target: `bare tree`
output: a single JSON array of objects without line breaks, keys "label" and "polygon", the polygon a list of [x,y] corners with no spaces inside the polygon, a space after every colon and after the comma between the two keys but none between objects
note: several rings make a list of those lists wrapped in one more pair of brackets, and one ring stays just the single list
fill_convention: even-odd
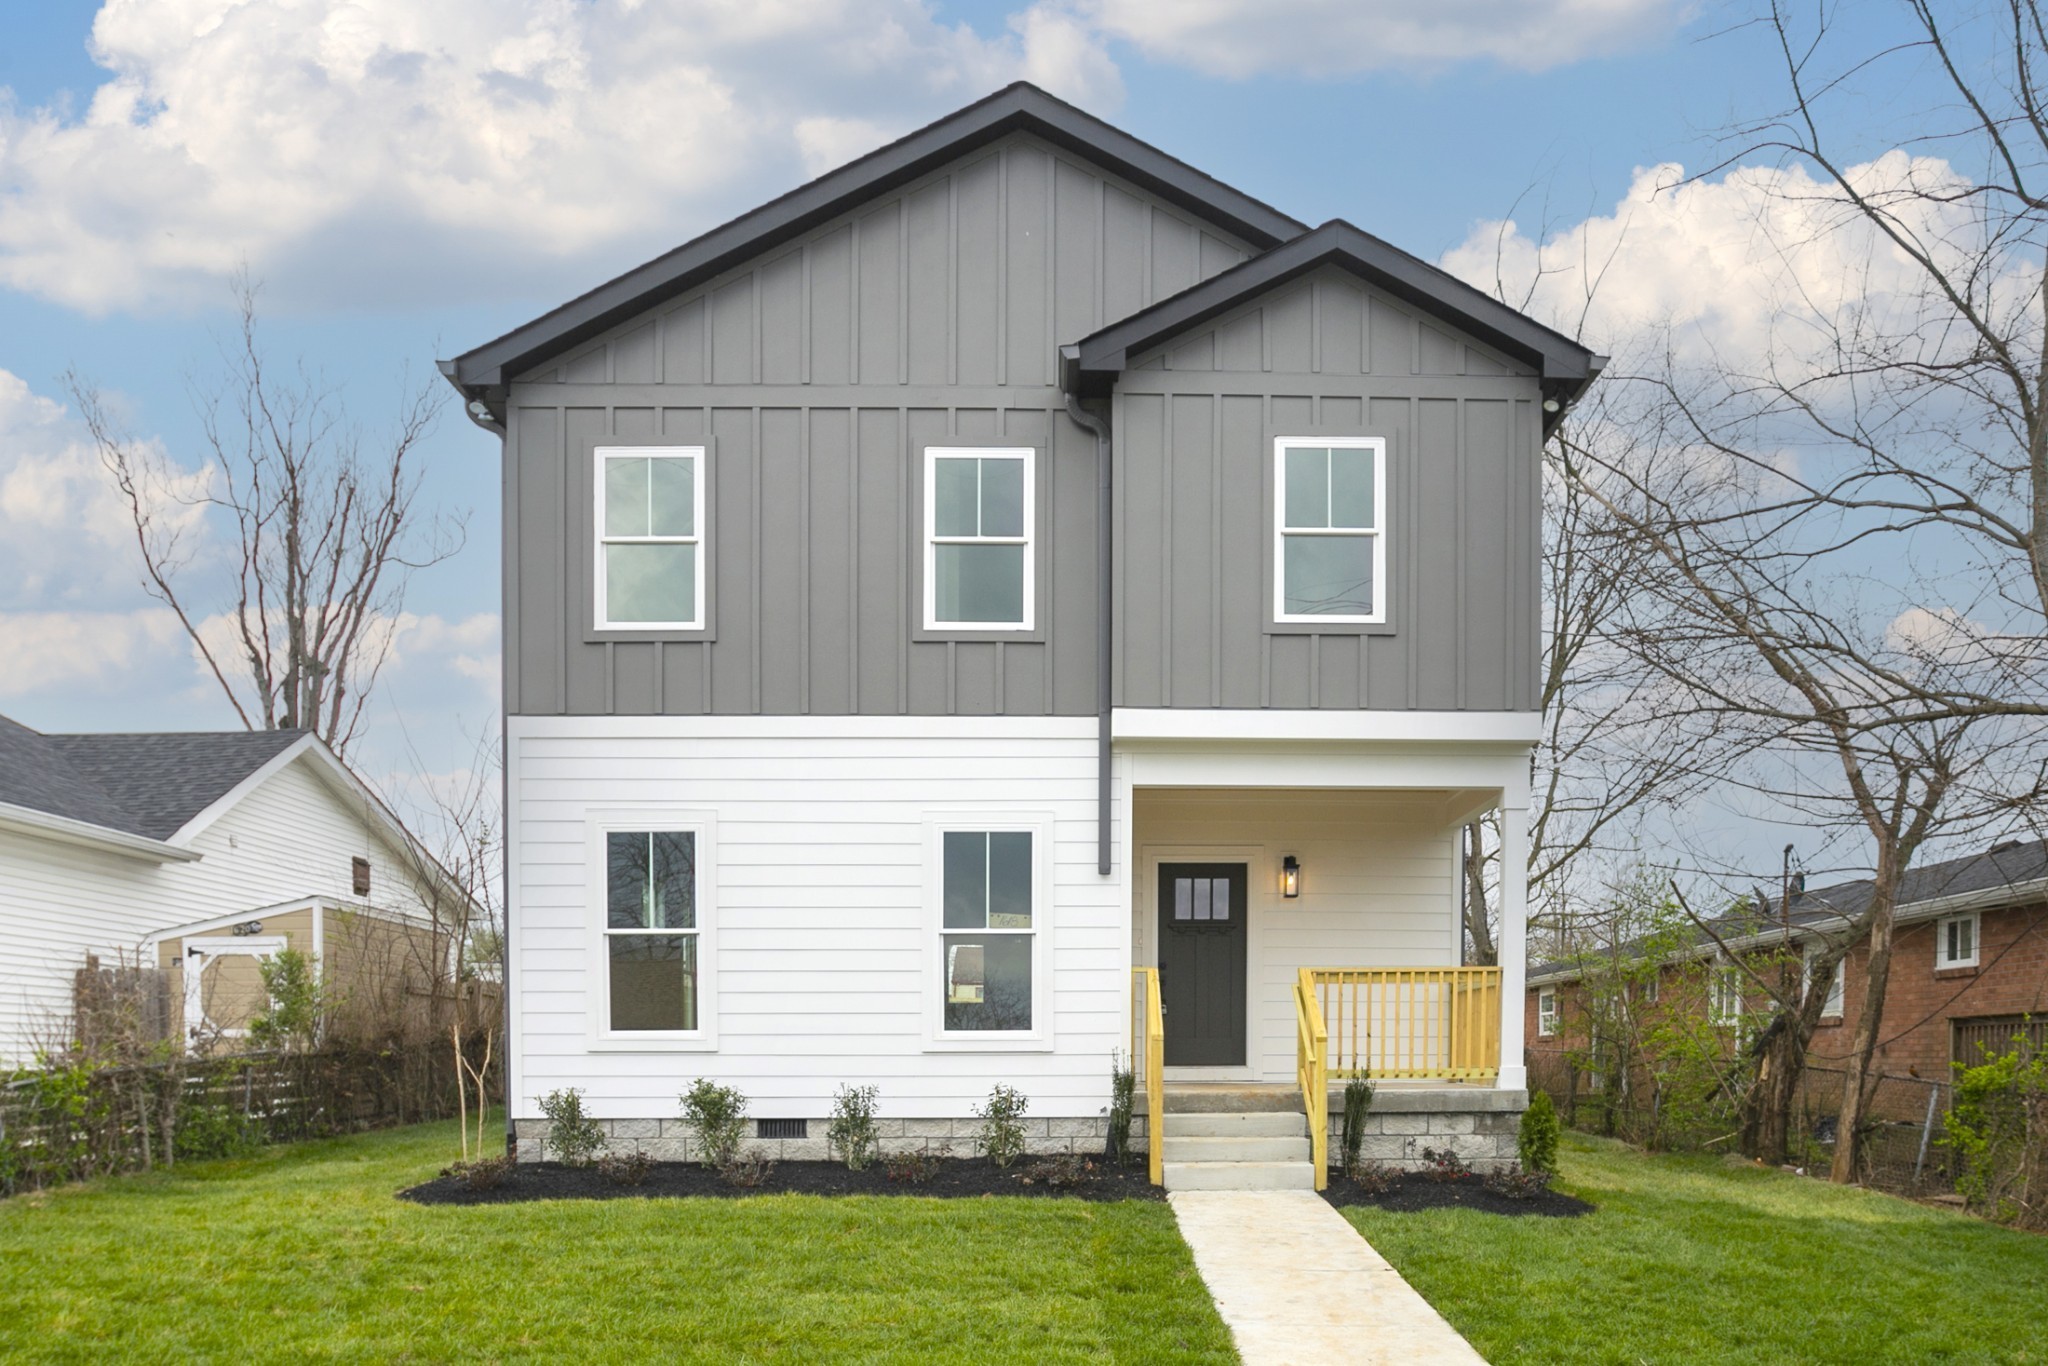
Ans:
[{"label": "bare tree", "polygon": [[[270,366],[258,334],[255,286],[245,279],[237,285],[238,332],[224,352],[227,375],[210,389],[196,393],[207,451],[202,478],[121,430],[97,386],[73,370],[65,382],[130,513],[147,590],[170,608],[244,725],[252,729],[314,730],[339,754],[352,742],[401,615],[410,574],[455,554],[462,544],[463,521],[418,513],[417,445],[434,427],[442,402],[440,385],[407,383],[390,433],[373,443],[348,416],[337,393],[302,368],[282,379]],[[199,507],[235,530],[228,573],[214,573],[189,539],[190,519],[170,514],[179,507]]]}]

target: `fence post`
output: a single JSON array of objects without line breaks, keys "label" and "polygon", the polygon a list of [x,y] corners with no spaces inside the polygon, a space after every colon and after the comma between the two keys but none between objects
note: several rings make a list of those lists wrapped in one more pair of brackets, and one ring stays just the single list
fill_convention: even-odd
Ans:
[{"label": "fence post", "polygon": [[1915,1188],[1919,1185],[1929,1145],[1939,1091],[1939,1086],[1935,1083],[1929,1083],[1928,1104],[1914,1169],[1913,1180]]}]

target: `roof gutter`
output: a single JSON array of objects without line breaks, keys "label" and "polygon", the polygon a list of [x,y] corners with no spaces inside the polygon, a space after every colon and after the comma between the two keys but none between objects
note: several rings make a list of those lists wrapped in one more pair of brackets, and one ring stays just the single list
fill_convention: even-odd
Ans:
[{"label": "roof gutter", "polygon": [[197,861],[203,856],[198,852],[158,840],[71,818],[11,804],[0,804],[0,830],[81,846],[140,860],[159,863]]},{"label": "roof gutter", "polygon": [[[1097,598],[1098,814],[1098,874],[1108,876],[1112,870],[1112,676],[1111,672],[1113,591],[1111,567],[1113,494],[1109,422],[1086,409],[1077,393],[1069,386],[1065,395],[1066,412],[1074,423],[1093,434],[1096,445],[1097,485]],[[1078,365],[1078,348],[1061,347],[1060,366],[1063,385]]]}]

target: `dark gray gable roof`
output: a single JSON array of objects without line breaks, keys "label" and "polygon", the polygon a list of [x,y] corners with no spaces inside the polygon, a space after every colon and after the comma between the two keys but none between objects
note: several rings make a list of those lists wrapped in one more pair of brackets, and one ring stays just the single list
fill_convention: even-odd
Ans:
[{"label": "dark gray gable roof", "polygon": [[1062,381],[1067,391],[1094,398],[1108,394],[1131,356],[1195,328],[1256,297],[1326,265],[1335,265],[1537,369],[1546,393],[1565,407],[1594,380],[1607,359],[1432,265],[1344,221],[1333,220],[1135,314],[1111,324],[1063,350]]},{"label": "dark gray gable roof", "polygon": [[887,191],[910,182],[977,148],[1020,130],[1078,154],[1261,249],[1304,233],[1308,227],[1028,83],[1019,82],[739,217],[454,360],[439,362],[443,374],[468,398],[496,404],[509,377],[539,363]]},{"label": "dark gray gable roof", "polygon": [[[1963,896],[2037,884],[2048,878],[2048,840],[2012,840],[1994,845],[1987,851],[1909,870],[1901,885],[1897,912],[1909,915],[1916,906]],[[1774,899],[1761,896],[1737,912],[1710,921],[1714,935],[1698,929],[1691,938],[1695,949],[1709,944],[1715,936],[1725,940],[1779,932],[1788,918],[1797,939],[1801,930],[1820,932],[1837,931],[1868,909],[1875,886],[1870,879],[1861,879],[1793,893],[1787,917],[1781,914]],[[1573,960],[1559,960],[1529,968],[1531,978],[1577,967]]]},{"label": "dark gray gable roof", "polygon": [[247,777],[302,738],[304,731],[256,731],[102,734],[41,734],[0,716],[0,802],[158,840],[165,840]]}]

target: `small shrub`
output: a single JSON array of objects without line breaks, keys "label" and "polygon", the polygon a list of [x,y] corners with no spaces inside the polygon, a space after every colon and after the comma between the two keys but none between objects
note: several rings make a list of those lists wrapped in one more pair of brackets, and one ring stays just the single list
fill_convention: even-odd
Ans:
[{"label": "small shrub", "polygon": [[1028,1100],[1019,1090],[999,1083],[992,1088],[987,1103],[974,1111],[983,1122],[975,1141],[976,1150],[987,1155],[997,1167],[1006,1168],[1026,1150],[1026,1137],[1021,1121],[1028,1107]]},{"label": "small shrub", "polygon": [[1135,1064],[1126,1061],[1119,1050],[1112,1050],[1112,1099],[1107,1111],[1108,1119],[1105,1158],[1112,1163],[1121,1163],[1130,1160],[1130,1136],[1135,1106]]},{"label": "small shrub", "polygon": [[1373,1088],[1362,1069],[1360,1074],[1348,1080],[1344,1088],[1341,1136],[1341,1159],[1345,1173],[1353,1173],[1359,1166],[1366,1117],[1373,1099]]},{"label": "small shrub", "polygon": [[552,1092],[541,1100],[540,1107],[549,1124],[544,1142],[544,1154],[551,1152],[556,1161],[572,1167],[589,1167],[607,1144],[601,1126],[584,1112],[580,1090],[572,1088]]},{"label": "small shrub", "polygon": [[608,1181],[619,1186],[634,1187],[643,1185],[653,1170],[654,1159],[647,1151],[637,1149],[626,1153],[608,1153],[597,1161],[597,1171]]},{"label": "small shrub", "polygon": [[1424,1165],[1421,1170],[1425,1178],[1433,1182],[1446,1183],[1460,1181],[1472,1175],[1470,1167],[1456,1151],[1450,1148],[1440,1149],[1424,1148],[1423,1153]]},{"label": "small shrub", "polygon": [[681,1098],[681,1115],[695,1135],[703,1164],[724,1171],[740,1160],[740,1146],[746,1137],[747,1113],[745,1096],[735,1088],[719,1086],[700,1077]]},{"label": "small shrub", "polygon": [[1517,1200],[1533,1200],[1548,1190],[1552,1175],[1546,1171],[1526,1169],[1518,1163],[1508,1168],[1490,1173],[1483,1179],[1486,1188],[1507,1198]]},{"label": "small shrub", "polygon": [[1961,1169],[1955,1184],[1970,1208],[1993,1219],[2036,1230],[2048,1229],[2048,1051],[2027,1057],[2019,1047],[1987,1057],[1981,1065],[1957,1069],[1953,1106],[1945,1115],[1943,1144],[1958,1155]]},{"label": "small shrub", "polygon": [[1081,1154],[1069,1152],[1041,1159],[1030,1164],[1019,1172],[1016,1180],[1025,1185],[1043,1184],[1055,1189],[1075,1189],[1094,1181],[1096,1167],[1094,1163]]},{"label": "small shrub", "polygon": [[1406,1174],[1400,1169],[1377,1161],[1366,1160],[1356,1163],[1348,1172],[1350,1179],[1366,1194],[1377,1196],[1387,1194],[1399,1188]]},{"label": "small shrub", "polygon": [[1536,1089],[1519,1123],[1517,1141],[1521,1171],[1548,1176],[1555,1173],[1562,1127],[1548,1092]]},{"label": "small shrub", "polygon": [[257,963],[269,1004],[265,1011],[249,1022],[249,1040],[256,1048],[268,1050],[303,1051],[314,1048],[329,1004],[319,977],[316,959],[297,950],[285,949]]},{"label": "small shrub", "polygon": [[442,1171],[441,1176],[456,1179],[470,1190],[481,1191],[496,1188],[509,1176],[515,1166],[512,1157],[500,1156],[455,1163]]},{"label": "small shrub", "polygon": [[175,1156],[181,1160],[246,1156],[262,1146],[264,1139],[262,1120],[244,1114],[232,1105],[202,1104],[187,1107],[179,1117],[173,1144]]},{"label": "small shrub", "polygon": [[941,1143],[939,1147],[905,1151],[885,1156],[883,1162],[885,1176],[892,1182],[911,1185],[926,1185],[937,1173],[941,1162],[953,1155],[950,1143]]},{"label": "small shrub", "polygon": [[776,1164],[764,1148],[754,1147],[734,1156],[731,1160],[719,1167],[720,1176],[731,1185],[747,1189],[756,1189],[764,1185],[772,1175]]},{"label": "small shrub", "polygon": [[828,1150],[839,1155],[849,1170],[859,1172],[871,1163],[879,1150],[879,1133],[876,1118],[878,1087],[848,1087],[843,1085],[836,1092],[826,1137]]}]

